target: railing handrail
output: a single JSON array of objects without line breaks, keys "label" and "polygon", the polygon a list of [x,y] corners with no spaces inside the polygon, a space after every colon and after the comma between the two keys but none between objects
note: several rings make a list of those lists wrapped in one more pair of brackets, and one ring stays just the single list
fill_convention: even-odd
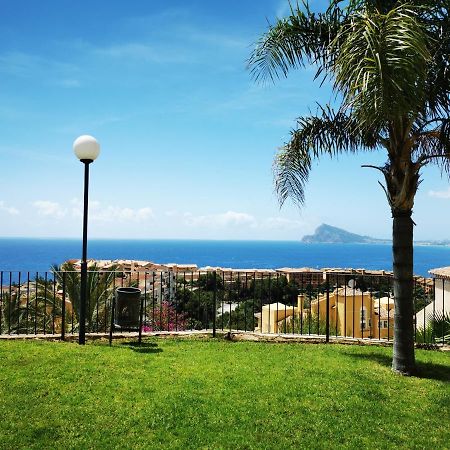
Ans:
[{"label": "railing handrail", "polygon": [[[91,279],[92,289],[88,297],[89,329],[95,331],[108,331],[110,312],[116,287],[134,285],[141,287],[144,309],[144,327],[173,330],[188,328],[195,329],[212,329],[214,335],[218,329],[241,329],[246,332],[257,329],[261,332],[324,335],[328,342],[333,335],[392,340],[393,320],[392,276],[372,271],[325,271],[325,277],[318,277],[318,272],[244,269],[181,270],[144,268],[138,270],[99,268],[88,268],[88,275],[99,274]],[[25,271],[0,271],[0,334],[17,332],[56,334],[60,330],[62,335],[77,333],[77,288],[79,270],[50,270],[41,272]],[[414,277],[414,299],[416,307],[415,334],[417,342],[444,342],[448,333],[445,316],[444,297],[438,303],[435,298],[436,286],[445,296],[444,281],[425,277]],[[425,314],[426,306],[434,308],[430,319]],[[437,321],[441,315],[445,320]]]}]

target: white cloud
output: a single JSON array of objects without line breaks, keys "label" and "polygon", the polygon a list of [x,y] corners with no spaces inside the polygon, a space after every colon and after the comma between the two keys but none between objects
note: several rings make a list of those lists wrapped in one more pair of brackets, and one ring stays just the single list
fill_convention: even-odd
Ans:
[{"label": "white cloud", "polygon": [[231,210],[223,213],[202,215],[195,215],[189,212],[184,213],[184,215],[180,215],[177,211],[169,211],[164,214],[169,217],[181,217],[186,226],[197,227],[214,230],[215,229],[234,229],[239,228],[243,231],[245,230],[253,232],[273,233],[274,232],[291,232],[303,234],[304,230],[307,225],[303,220],[294,220],[282,217],[277,217],[257,218],[250,214],[243,212],[236,212]]},{"label": "white cloud", "polygon": [[65,78],[67,79],[62,79],[56,82],[59,86],[66,88],[77,88],[81,86],[81,84],[79,80],[71,78]]},{"label": "white cloud", "polygon": [[144,207],[137,210],[136,214],[136,218],[139,220],[146,220],[150,218],[154,217],[154,215],[152,209],[148,207]]},{"label": "white cloud", "polygon": [[82,201],[76,198],[75,198],[71,200],[72,207],[71,212],[73,217],[82,217],[83,211],[83,205]]},{"label": "white cloud", "polygon": [[19,210],[14,207],[7,206],[4,201],[0,201],[0,211],[3,211],[11,215],[17,215],[19,214]]},{"label": "white cloud", "polygon": [[447,190],[441,191],[436,191],[430,190],[427,194],[431,197],[443,199],[450,199],[450,186]]},{"label": "white cloud", "polygon": [[181,8],[170,8],[169,6],[163,11],[153,14],[129,18],[125,21],[133,31],[140,29],[143,34],[153,37],[155,33],[161,33],[163,37],[167,40],[167,33],[170,29],[170,36],[182,45],[178,48],[181,52],[186,49],[186,43],[190,41],[196,44],[196,48],[209,46],[215,49],[219,47],[228,48],[235,50],[239,48],[245,51],[248,49],[248,45],[252,37],[239,35],[233,30],[227,29],[220,31],[215,27],[209,27],[215,31],[210,31],[196,21],[189,7]]},{"label": "white cloud", "polygon": [[224,212],[226,213],[195,216],[190,213],[186,213],[184,216],[185,223],[190,226],[211,227],[224,227],[243,226],[243,225],[252,227],[256,225],[256,219],[251,215],[246,213],[231,211]]},{"label": "white cloud", "polygon": [[208,237],[234,239],[234,238],[259,239],[298,239],[312,228],[305,220],[299,219],[294,219],[278,216],[258,217],[248,213],[229,210],[225,212],[214,214],[196,215],[190,212],[181,214],[171,210],[171,217],[172,222],[175,218],[177,222],[181,222],[193,232],[200,236],[207,235]]},{"label": "white cloud", "polygon": [[94,49],[94,52],[99,55],[117,59],[121,61],[125,59],[134,60],[140,63],[144,62],[153,63],[176,63],[191,62],[191,58],[188,58],[184,52],[174,48],[158,48],[152,45],[144,43],[132,42],[131,43],[127,43],[115,45],[108,47]]},{"label": "white cloud", "polygon": [[150,30],[158,29],[162,26],[167,26],[169,24],[178,24],[187,22],[190,20],[191,14],[189,8],[173,7],[168,3],[164,9],[160,11],[145,15],[138,15],[124,18],[123,22],[131,29],[134,31],[147,32]]},{"label": "white cloud", "polygon": [[293,220],[280,217],[271,217],[264,219],[261,223],[261,227],[266,229],[275,230],[294,230],[298,229],[300,232],[305,226],[305,222],[298,220]]},{"label": "white cloud", "polygon": [[57,219],[61,219],[67,215],[67,209],[63,208],[59,203],[46,200],[39,200],[32,203],[33,206],[37,209],[37,213],[42,216],[49,216]]},{"label": "white cloud", "polygon": [[[73,75],[79,72],[78,68],[72,64],[61,62],[36,55],[22,52],[8,52],[0,55],[0,72],[8,74],[17,77],[42,81],[48,83],[65,87],[74,87],[73,84],[74,80]],[[66,82],[70,81],[72,85],[68,86]]]},{"label": "white cloud", "polygon": [[[212,102],[208,105],[208,109],[213,113],[231,111],[237,111],[252,110],[260,108],[272,108],[281,102],[291,101],[297,101],[300,103],[307,103],[310,99],[310,95],[308,91],[299,90],[294,88],[289,90],[287,89],[288,83],[284,83],[285,89],[277,91],[269,91],[270,87],[256,84],[247,87],[243,90],[233,92],[228,95],[226,100]],[[292,119],[286,121],[290,111],[284,111],[285,119],[278,119],[268,122],[271,125],[286,125],[291,128],[295,126],[295,119],[299,114],[293,110],[291,115]]]},{"label": "white cloud", "polygon": [[[206,30],[203,25],[197,24],[188,9],[180,9],[176,10],[167,10],[160,14],[136,17],[127,20],[123,23],[133,28],[133,36],[137,29],[142,29],[139,40],[118,40],[113,45],[100,46],[85,42],[81,44],[84,51],[98,57],[116,60],[121,64],[125,62],[129,64],[136,63],[141,67],[143,63],[152,64],[191,64],[206,63],[210,65],[212,60],[225,52],[240,53],[247,56],[249,43],[252,39],[251,35],[242,34],[228,28],[222,31],[213,26],[213,31]],[[215,69],[220,68],[219,64],[215,63]],[[226,67],[230,71],[230,64]]]},{"label": "white cloud", "polygon": [[225,49],[238,50],[247,51],[250,39],[251,38],[228,33],[227,34],[215,32],[207,32],[202,28],[198,28],[185,26],[178,30],[181,31],[184,37],[190,41],[199,43],[204,46],[209,46],[216,49],[219,47]]},{"label": "white cloud", "polygon": [[[144,222],[154,217],[153,210],[149,207],[136,208],[122,207],[115,205],[103,205],[97,201],[91,201],[89,204],[89,220],[96,222],[112,222],[116,221],[129,222]],[[83,206],[81,201],[78,199],[72,199],[72,215],[75,217],[82,217],[82,210]]]}]

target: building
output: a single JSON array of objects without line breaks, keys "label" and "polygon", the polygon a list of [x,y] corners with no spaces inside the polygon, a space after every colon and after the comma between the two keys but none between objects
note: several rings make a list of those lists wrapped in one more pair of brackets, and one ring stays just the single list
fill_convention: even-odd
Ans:
[{"label": "building", "polygon": [[[370,338],[391,339],[393,336],[394,324],[394,300],[390,297],[378,297],[370,292],[366,292],[350,287],[345,286],[336,289],[329,293],[329,308],[330,334],[336,334],[340,336],[359,338]],[[312,301],[309,308],[303,308],[302,313],[304,316],[308,314],[322,321],[326,321],[327,307],[327,295],[325,294]]]},{"label": "building", "polygon": [[288,318],[300,314],[300,308],[286,305],[281,303],[272,303],[263,306],[261,313],[255,313],[255,317],[257,318],[258,324],[254,331],[264,333],[279,333],[281,324]]},{"label": "building", "polygon": [[429,304],[416,313],[416,325],[417,329],[426,329],[427,327],[434,318],[439,318],[450,315],[450,267],[431,269],[429,272],[434,278],[434,298]]},{"label": "building", "polygon": [[[347,337],[362,338],[392,339],[394,327],[394,302],[392,297],[378,297],[368,292],[363,292],[357,289],[343,287],[329,293],[329,308],[330,334]],[[272,303],[263,306],[261,312],[254,314],[259,322],[254,332],[269,333],[281,333],[293,319],[297,319],[295,328],[299,333],[301,324],[302,333],[325,334],[327,296],[324,294],[313,300],[307,305],[307,297],[299,294],[297,306],[290,306],[280,303]],[[287,327],[291,330],[292,326]]]},{"label": "building", "polygon": [[300,288],[305,287],[309,285],[316,287],[324,283],[324,274],[323,270],[316,269],[307,267],[297,268],[289,268],[285,267],[285,268],[276,269],[276,272],[282,275],[286,276],[288,282],[293,282],[297,284]]},{"label": "building", "polygon": [[[175,264],[170,265],[159,264],[148,261],[122,259],[110,260],[97,260],[91,259],[87,261],[88,270],[95,266],[99,271],[107,271],[114,270],[117,274],[117,281],[114,285],[115,288],[128,285],[133,285],[141,289],[142,293],[151,301],[174,300],[175,297],[177,273],[179,275],[186,267],[193,268],[198,266],[192,265],[183,265],[179,266]],[[77,271],[81,271],[81,260],[71,260],[67,262],[72,263]]]}]

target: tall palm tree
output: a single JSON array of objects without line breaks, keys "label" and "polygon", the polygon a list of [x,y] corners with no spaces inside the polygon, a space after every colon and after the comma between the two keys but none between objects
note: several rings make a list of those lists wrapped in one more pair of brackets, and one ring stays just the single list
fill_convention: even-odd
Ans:
[{"label": "tall palm tree", "polygon": [[274,80],[280,76],[287,76],[290,69],[312,64],[317,68],[316,77],[332,82],[336,96],[337,107],[321,106],[315,115],[297,118],[298,127],[292,131],[290,140],[278,151],[274,163],[275,186],[281,205],[289,197],[301,205],[304,201],[304,187],[309,177],[312,161],[326,155],[334,156],[340,153],[364,151],[386,151],[387,162],[379,168],[371,165],[382,173],[384,180],[383,188],[391,209],[393,221],[393,258],[395,313],[394,347],[392,369],[402,374],[414,374],[415,368],[413,321],[413,228],[412,211],[423,168],[428,163],[437,163],[445,173],[449,174],[450,138],[449,101],[450,85],[450,0],[334,0],[324,13],[313,13],[306,2],[292,7],[289,17],[277,20],[258,41],[248,62],[255,80]]}]

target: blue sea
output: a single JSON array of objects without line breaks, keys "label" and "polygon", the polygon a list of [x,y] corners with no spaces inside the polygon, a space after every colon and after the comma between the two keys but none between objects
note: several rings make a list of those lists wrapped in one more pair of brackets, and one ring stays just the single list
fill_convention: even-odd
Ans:
[{"label": "blue sea", "polygon": [[[159,263],[197,264],[200,268],[204,265],[251,269],[256,268],[306,267],[320,268],[324,267],[359,268],[392,270],[391,246],[382,244],[306,244],[295,241],[236,241],[204,240],[119,240],[91,239],[88,246],[88,258],[101,259],[132,259],[147,260]],[[51,264],[59,264],[68,259],[77,259],[81,257],[81,241],[73,239],[0,238],[0,270],[9,271],[40,272],[49,270]],[[438,246],[416,246],[414,255],[415,259],[414,270],[417,275],[426,275],[430,269],[450,265],[450,247]]]}]

